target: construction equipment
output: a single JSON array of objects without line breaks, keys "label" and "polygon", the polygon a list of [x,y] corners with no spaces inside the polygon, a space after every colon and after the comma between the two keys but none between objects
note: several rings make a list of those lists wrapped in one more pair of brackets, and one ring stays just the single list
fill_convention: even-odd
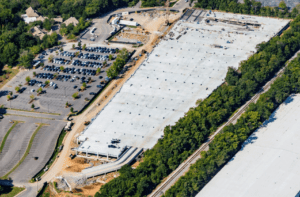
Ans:
[{"label": "construction equipment", "polygon": [[169,10],[169,6],[170,2],[171,1],[167,0],[165,4],[166,12],[166,20],[164,25],[167,26],[169,25],[169,13],[170,15]]}]

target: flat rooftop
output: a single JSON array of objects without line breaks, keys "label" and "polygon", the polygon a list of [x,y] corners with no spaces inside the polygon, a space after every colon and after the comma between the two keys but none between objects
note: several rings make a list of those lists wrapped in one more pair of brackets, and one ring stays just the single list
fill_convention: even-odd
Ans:
[{"label": "flat rooftop", "polygon": [[[208,16],[202,12],[198,12],[193,15],[196,20],[180,21],[177,22],[166,37],[156,47],[131,78],[125,83],[121,89],[102,111],[98,114],[89,126],[82,132],[81,137],[88,138],[78,147],[78,151],[97,154],[103,148],[103,144],[108,146],[112,138],[116,138],[121,140],[120,147],[130,146],[144,148],[152,148],[163,135],[163,130],[166,125],[172,125],[182,117],[190,108],[195,106],[197,99],[204,99],[223,83],[225,77],[229,66],[238,68],[240,62],[246,59],[255,52],[256,45],[264,41],[267,41],[285,26],[290,21],[259,17],[220,13],[214,13]],[[258,23],[262,26],[256,28],[249,26],[249,30],[245,26],[229,24],[225,22],[211,21],[207,24],[206,17],[210,17],[251,21],[254,23]],[[114,148],[109,148],[104,152],[110,152]]]},{"label": "flat rooftop", "polygon": [[234,157],[197,195],[197,197],[256,197],[276,196],[277,197],[298,197],[300,193],[300,168],[300,135],[299,131],[300,125],[300,95],[298,94],[290,97],[271,115],[270,119],[264,122],[263,126],[253,133],[245,142],[242,148]]}]

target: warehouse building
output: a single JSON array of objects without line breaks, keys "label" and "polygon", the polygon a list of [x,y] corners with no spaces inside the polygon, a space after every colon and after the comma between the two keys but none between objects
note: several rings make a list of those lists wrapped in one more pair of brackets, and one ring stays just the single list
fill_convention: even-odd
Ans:
[{"label": "warehouse building", "polygon": [[[256,51],[256,45],[273,37],[287,25],[290,21],[261,17],[223,13],[208,13],[201,11],[196,14],[191,12],[175,24],[167,36],[160,42],[116,95],[92,121],[90,125],[81,133],[78,139],[79,146],[77,149],[78,153],[118,157],[126,147],[152,148],[164,134],[165,125],[174,125],[190,108],[195,107],[197,99],[205,99],[219,86],[224,82],[228,67],[238,68],[240,62],[246,59]],[[113,143],[111,139],[118,139],[119,143]]]}]

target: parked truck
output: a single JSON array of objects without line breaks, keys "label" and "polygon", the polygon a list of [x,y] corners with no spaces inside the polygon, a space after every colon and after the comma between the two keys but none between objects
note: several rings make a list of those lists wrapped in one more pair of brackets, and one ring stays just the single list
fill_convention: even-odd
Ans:
[{"label": "parked truck", "polygon": [[67,131],[70,131],[71,130],[72,122],[70,120],[65,127],[66,132]]}]

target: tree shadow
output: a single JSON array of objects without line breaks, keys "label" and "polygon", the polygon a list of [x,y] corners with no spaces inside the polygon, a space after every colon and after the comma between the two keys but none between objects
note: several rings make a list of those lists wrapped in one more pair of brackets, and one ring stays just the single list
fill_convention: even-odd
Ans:
[{"label": "tree shadow", "polygon": [[10,193],[13,189],[13,187],[11,186],[2,186],[3,190],[1,191],[1,195],[5,195]]},{"label": "tree shadow", "polygon": [[292,94],[282,103],[286,105],[290,103],[295,99],[293,98],[297,95],[294,94]]},{"label": "tree shadow", "polygon": [[0,91],[0,98],[3,96],[5,96],[9,94],[9,91],[5,90],[4,91]]},{"label": "tree shadow", "polygon": [[8,111],[4,108],[0,108],[0,114],[6,114],[7,112]]}]

